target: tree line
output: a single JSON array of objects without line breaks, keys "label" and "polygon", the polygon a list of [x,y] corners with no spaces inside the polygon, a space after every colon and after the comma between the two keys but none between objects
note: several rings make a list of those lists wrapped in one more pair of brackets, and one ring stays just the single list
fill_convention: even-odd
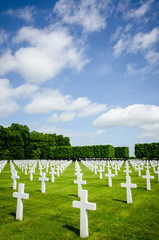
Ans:
[{"label": "tree line", "polygon": [[51,147],[66,146],[70,146],[70,141],[69,137],[63,137],[63,135],[49,134],[40,133],[36,131],[32,131],[31,133],[27,125],[21,125],[16,123],[12,123],[11,126],[6,128],[0,125],[0,159],[21,159],[19,160],[26,159],[49,159],[50,157],[50,151]]},{"label": "tree line", "polygon": [[8,159],[6,160],[19,159],[21,160],[26,159],[62,159],[99,158],[103,159],[104,158],[129,158],[129,147],[114,147],[111,145],[104,145],[82,146],[71,146],[69,137],[64,137],[61,135],[42,133],[35,131],[30,132],[30,131],[27,125],[21,125],[17,123],[12,123],[10,127],[4,127],[0,125],[0,159]]},{"label": "tree line", "polygon": [[127,147],[114,147],[111,145],[94,145],[92,146],[70,146],[52,147],[50,151],[51,159],[84,159],[89,158],[102,159],[107,158],[112,159],[116,158],[125,159],[129,158],[129,148]]},{"label": "tree line", "polygon": [[159,143],[144,143],[142,144],[135,144],[135,154],[136,158],[143,159],[159,159]]}]

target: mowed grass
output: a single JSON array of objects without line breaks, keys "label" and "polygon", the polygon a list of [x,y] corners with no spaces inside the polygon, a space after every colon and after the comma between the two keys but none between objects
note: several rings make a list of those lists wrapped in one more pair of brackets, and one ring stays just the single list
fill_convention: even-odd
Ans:
[{"label": "mowed grass", "polygon": [[[0,239],[20,240],[55,240],[80,239],[80,210],[72,207],[72,201],[80,199],[77,196],[77,184],[73,183],[76,178],[75,174],[75,163],[73,163],[58,177],[55,176],[55,182],[51,183],[51,176],[48,172],[45,176],[49,177],[49,182],[46,182],[46,194],[41,193],[41,183],[39,180],[39,171],[37,167],[32,181],[30,181],[30,173],[26,175],[16,166],[20,179],[16,182],[25,184],[25,193],[29,193],[29,199],[24,201],[23,221],[19,221],[15,220],[17,199],[12,197],[15,190],[12,189],[13,181],[11,178],[10,166],[8,162],[0,175]],[[108,188],[108,178],[103,175],[103,179],[99,179],[99,172],[97,176],[93,173],[81,163],[79,163],[83,174],[83,180],[87,181],[87,185],[83,185],[83,189],[88,190],[88,202],[96,203],[97,211],[88,211],[89,227],[89,239],[94,240],[123,240],[127,239],[132,240],[139,239],[144,240],[148,239],[159,240],[159,185],[157,175],[153,173],[152,168],[150,169],[151,173],[155,178],[151,180],[151,191],[146,190],[146,180],[138,176],[137,172],[131,167],[132,173],[130,174],[132,182],[137,184],[137,189],[132,189],[133,204],[126,204],[126,189],[121,187],[121,183],[126,182],[125,172],[123,173],[124,167],[121,168],[117,176],[112,178],[112,188]],[[143,169],[142,175],[146,175],[146,169]]]}]

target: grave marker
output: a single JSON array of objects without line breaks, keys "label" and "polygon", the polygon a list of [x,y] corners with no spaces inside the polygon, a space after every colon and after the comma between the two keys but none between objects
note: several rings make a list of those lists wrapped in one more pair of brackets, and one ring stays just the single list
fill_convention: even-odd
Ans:
[{"label": "grave marker", "polygon": [[56,173],[54,168],[52,168],[50,173],[51,175],[51,182],[54,182],[54,178],[55,180],[54,176]]},{"label": "grave marker", "polygon": [[151,176],[150,173],[149,169],[147,168],[149,170],[146,170],[146,175],[142,176],[142,178],[146,178],[147,182],[147,190],[151,190],[151,186],[150,179],[154,179],[154,176]]},{"label": "grave marker", "polygon": [[12,177],[13,180],[13,189],[15,190],[17,186],[17,179],[19,179],[19,176],[17,176],[17,172],[18,171],[14,170],[13,170],[11,179]]},{"label": "grave marker", "polygon": [[72,202],[72,206],[75,208],[79,208],[80,210],[80,237],[85,238],[87,238],[89,236],[88,227],[88,210],[96,210],[96,203],[89,203],[88,200],[88,191],[86,190],[82,190],[81,193],[80,203],[79,201],[74,201]]},{"label": "grave marker", "polygon": [[23,218],[23,199],[29,199],[29,194],[24,193],[24,187],[25,185],[21,183],[18,185],[18,192],[14,192],[13,194],[14,195],[12,196],[17,198],[17,204],[16,215],[16,219],[18,220],[22,220]]},{"label": "grave marker", "polygon": [[82,184],[86,184],[86,181],[82,180],[82,177],[83,173],[79,173],[78,175],[77,173],[77,180],[74,180],[74,183],[77,184],[78,184],[78,197],[82,196],[81,195],[82,188]]},{"label": "grave marker", "polygon": [[132,203],[132,197],[131,188],[137,188],[137,184],[132,184],[131,181],[131,177],[130,176],[126,176],[126,183],[121,183],[121,187],[126,187],[127,191],[127,203]]},{"label": "grave marker", "polygon": [[115,175],[111,173],[111,169],[109,167],[108,172],[109,173],[104,175],[107,177],[108,177],[108,186],[111,187],[112,187],[112,177],[115,177]]},{"label": "grave marker", "polygon": [[46,178],[46,173],[44,172],[42,172],[42,177],[39,178],[39,181],[43,182],[41,184],[41,193],[45,193],[45,181],[49,181],[49,178]]}]

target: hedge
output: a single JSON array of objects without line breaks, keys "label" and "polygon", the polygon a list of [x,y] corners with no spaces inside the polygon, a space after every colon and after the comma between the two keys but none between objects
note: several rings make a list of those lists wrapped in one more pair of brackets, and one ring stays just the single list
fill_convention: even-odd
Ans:
[{"label": "hedge", "polygon": [[97,158],[102,158],[100,159],[107,158],[115,158],[113,157],[120,158],[128,158],[129,156],[129,148],[127,147],[117,147],[115,148],[111,145],[94,145],[92,146],[70,146],[54,147],[50,149],[50,154],[51,159],[74,159]]},{"label": "hedge", "polygon": [[159,159],[159,143],[144,143],[142,144],[135,144],[135,154],[136,158],[143,159],[143,158],[152,159]]}]

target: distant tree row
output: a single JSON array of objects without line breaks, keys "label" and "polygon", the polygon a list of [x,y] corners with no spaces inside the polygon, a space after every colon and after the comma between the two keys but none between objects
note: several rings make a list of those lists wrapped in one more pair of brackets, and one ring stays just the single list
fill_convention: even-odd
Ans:
[{"label": "distant tree row", "polygon": [[63,135],[49,134],[45,134],[34,131],[30,132],[30,131],[27,125],[22,125],[15,123],[14,123],[10,125],[12,126],[6,128],[0,125],[0,159],[49,159],[50,157],[50,150],[52,147],[65,146],[70,146],[70,141],[69,137],[63,137]]},{"label": "distant tree row", "polygon": [[129,158],[129,147],[114,147],[110,145],[104,145],[82,146],[71,146],[69,137],[63,137],[63,135],[49,134],[40,133],[36,131],[30,131],[27,125],[21,125],[17,123],[12,123],[11,126],[6,128],[0,125],[0,159],[9,159],[7,160],[18,159],[22,160],[25,159],[76,159],[83,158],[81,159],[90,158]]},{"label": "distant tree row", "polygon": [[50,153],[51,159],[76,159],[95,158],[101,158],[99,159],[107,158],[116,158],[125,159],[129,158],[129,148],[127,147],[115,147],[115,148],[111,145],[95,145],[91,146],[80,146],[74,147],[76,146],[70,146],[54,147],[50,149]]},{"label": "distant tree row", "polygon": [[143,159],[159,159],[159,143],[144,143],[142,144],[135,144],[135,154],[136,158]]}]

